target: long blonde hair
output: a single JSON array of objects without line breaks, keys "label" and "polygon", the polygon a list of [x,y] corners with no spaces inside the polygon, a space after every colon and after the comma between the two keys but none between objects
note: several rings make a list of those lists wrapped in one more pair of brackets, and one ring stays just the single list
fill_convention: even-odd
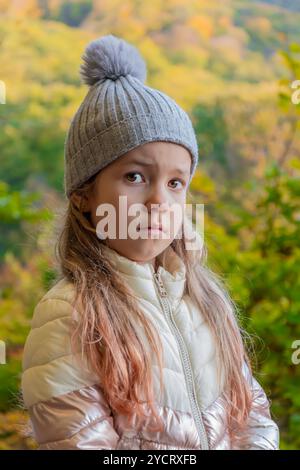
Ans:
[{"label": "long blonde hair", "polygon": [[[153,388],[153,352],[158,359],[161,391],[163,384],[163,370],[162,344],[159,336],[151,323],[141,311],[134,293],[106,256],[102,241],[98,238],[87,214],[78,207],[71,198],[68,202],[63,226],[56,247],[56,252],[59,264],[60,277],[65,277],[75,285],[75,293],[74,306],[80,314],[77,324],[72,336],[72,344],[75,349],[80,342],[82,354],[97,377],[105,398],[112,411],[125,414],[130,418],[142,419],[146,417],[145,405],[149,406],[149,414],[159,424],[152,429],[163,430],[163,423],[156,409]],[[228,409],[229,431],[237,427],[241,428],[246,424],[252,401],[251,389],[242,371],[244,361],[251,371],[250,360],[245,347],[243,336],[247,335],[239,325],[236,306],[229,296],[222,280],[206,266],[207,252],[205,245],[199,250],[187,250],[184,231],[183,237],[174,239],[171,246],[186,266],[186,292],[199,309],[210,328],[216,343],[218,370],[223,372],[225,377],[224,392]],[[82,197],[91,190],[95,177],[91,177],[76,193]],[[150,351],[146,349],[137,329],[137,323],[143,327],[150,346]]]}]

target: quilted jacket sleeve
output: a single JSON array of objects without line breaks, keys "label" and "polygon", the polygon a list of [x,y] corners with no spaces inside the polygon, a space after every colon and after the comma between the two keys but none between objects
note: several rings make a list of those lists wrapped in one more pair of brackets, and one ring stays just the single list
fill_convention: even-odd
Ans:
[{"label": "quilted jacket sleeve", "polygon": [[252,406],[247,426],[244,431],[238,435],[233,443],[232,450],[279,450],[279,429],[277,425],[270,416],[270,403],[263,389],[257,380],[253,376],[249,370],[248,366],[245,363],[244,370],[245,376],[251,385],[252,391]]},{"label": "quilted jacket sleeve", "polygon": [[71,304],[65,300],[53,298],[41,299],[34,312],[31,330],[26,340],[23,356],[22,391],[24,406],[28,410],[33,436],[38,444],[38,450],[82,449],[87,450],[114,449],[120,437],[114,427],[113,417],[96,378],[88,369],[78,365],[74,354],[70,347]]},{"label": "quilted jacket sleeve", "polygon": [[77,450],[75,449],[88,450],[115,449],[118,441],[119,437],[113,426],[113,418],[98,386],[95,385],[82,388],[69,393],[57,396],[45,401],[38,402],[29,408],[29,414],[35,438],[39,445],[38,450]]}]

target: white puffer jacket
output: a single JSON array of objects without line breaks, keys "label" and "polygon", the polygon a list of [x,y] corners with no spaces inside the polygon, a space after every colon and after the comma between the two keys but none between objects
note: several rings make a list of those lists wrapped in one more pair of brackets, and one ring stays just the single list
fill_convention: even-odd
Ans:
[{"label": "white puffer jacket", "polygon": [[[108,254],[139,298],[142,311],[152,319],[161,335],[165,361],[163,373],[165,387],[163,395],[156,401],[165,425],[163,433],[151,432],[146,422],[137,428],[129,424],[124,416],[112,413],[103,397],[97,378],[87,368],[83,370],[78,366],[71,353],[69,331],[71,325],[73,285],[63,278],[51,288],[36,306],[32,320],[32,327],[26,341],[23,357],[22,392],[25,405],[28,409],[34,434],[40,449],[260,449],[279,449],[279,429],[270,416],[270,404],[262,388],[245,367],[244,372],[252,386],[253,394],[253,405],[246,431],[231,442],[227,433],[226,416],[222,391],[224,379],[218,384],[216,373],[216,349],[210,332],[201,315],[184,292],[186,271],[184,264],[171,247],[166,250],[165,264],[159,267],[156,274],[151,263],[140,264],[126,258],[106,246]],[[153,363],[154,385],[159,385],[157,364]],[[263,411],[256,410],[256,405],[263,405]]]}]

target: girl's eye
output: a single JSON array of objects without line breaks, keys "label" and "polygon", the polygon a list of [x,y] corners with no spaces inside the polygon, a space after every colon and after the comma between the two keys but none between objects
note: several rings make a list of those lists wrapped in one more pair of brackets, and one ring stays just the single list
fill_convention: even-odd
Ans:
[{"label": "girl's eye", "polygon": [[[139,180],[141,181],[134,180],[136,181],[133,181],[137,175],[142,178],[142,174],[138,172],[130,172],[125,175],[126,179],[133,183],[139,183],[143,181]],[[184,182],[182,180],[178,179],[175,179],[171,181],[174,182],[176,182],[181,184],[182,188],[184,186]],[[177,187],[173,187],[173,189],[178,189],[178,185]],[[179,187],[180,189],[180,186]]]},{"label": "girl's eye", "polygon": [[[135,172],[132,172],[128,173],[125,175],[127,179],[129,176],[131,179],[132,175],[134,176],[137,175],[142,176],[141,173]],[[136,181],[130,181],[133,182],[138,182]]]},{"label": "girl's eye", "polygon": [[[175,182],[179,182],[182,186],[184,186],[184,182],[182,180],[176,179],[171,181]],[[177,187],[178,188],[173,188],[175,189],[179,188]]]}]

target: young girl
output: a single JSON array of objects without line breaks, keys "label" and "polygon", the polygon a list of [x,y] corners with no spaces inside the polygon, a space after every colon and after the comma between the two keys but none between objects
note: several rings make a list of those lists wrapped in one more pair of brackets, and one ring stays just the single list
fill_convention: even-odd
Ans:
[{"label": "young girl", "polygon": [[[22,390],[24,402],[29,412],[34,436],[42,449],[278,449],[279,431],[270,414],[270,404],[265,393],[253,376],[234,306],[221,282],[205,265],[205,247],[198,243],[198,249],[188,249],[188,222],[184,209],[189,184],[197,165],[198,153],[195,133],[187,113],[165,94],[145,85],[146,66],[137,49],[120,38],[109,35],[90,43],[84,53],[81,74],[89,90],[71,122],[65,146],[65,188],[68,204],[66,219],[58,244],[61,276],[35,307],[31,330],[26,341],[23,359]],[[134,230],[139,237],[129,236],[134,218],[130,208],[136,205],[146,208]],[[170,223],[170,209],[173,205],[182,210],[181,224]],[[116,231],[103,230],[108,225]]]}]

